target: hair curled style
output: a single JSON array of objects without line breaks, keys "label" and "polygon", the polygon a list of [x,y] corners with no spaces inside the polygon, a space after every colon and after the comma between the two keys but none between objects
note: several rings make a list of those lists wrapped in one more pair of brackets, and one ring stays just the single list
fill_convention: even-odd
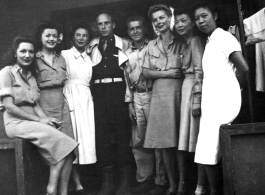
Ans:
[{"label": "hair curled style", "polygon": [[195,11],[200,8],[204,8],[210,10],[211,13],[213,14],[218,12],[217,9],[216,5],[211,1],[207,0],[203,0],[205,1],[200,1],[193,6],[192,9],[192,11],[193,15]]},{"label": "hair curled style", "polygon": [[151,6],[148,11],[148,16],[150,21],[152,22],[152,14],[158,11],[165,11],[165,12],[169,18],[170,17],[172,16],[172,12],[170,8],[171,7],[166,6],[168,5],[161,4],[158,4]]},{"label": "hair curled style", "polygon": [[79,23],[79,24],[74,25],[72,28],[70,34],[72,40],[75,34],[78,29],[85,29],[88,33],[89,41],[92,40],[93,36],[93,32],[91,26],[88,24]]},{"label": "hair curled style", "polygon": [[129,23],[137,21],[140,21],[142,23],[143,27],[146,27],[147,23],[146,24],[146,19],[143,17],[138,15],[134,15],[130,17],[129,17],[126,22],[127,26],[128,27],[129,27]]},{"label": "hair curled style", "polygon": [[[3,61],[4,66],[12,65],[16,64],[17,60],[16,53],[21,43],[29,43],[33,45],[35,51],[35,42],[34,38],[30,36],[21,35],[16,37],[15,37],[12,43],[12,45],[4,56]],[[29,70],[34,74],[35,74],[35,64],[33,59],[33,63],[29,66]]]},{"label": "hair curled style", "polygon": [[7,53],[5,54],[4,59],[4,65],[11,65],[15,64],[17,60],[16,53],[17,49],[18,49],[20,44],[23,43],[31,43],[34,47],[35,50],[35,41],[33,37],[27,36],[18,36],[14,38],[12,45],[9,49]]},{"label": "hair curled style", "polygon": [[[46,21],[46,20],[44,21],[40,21],[38,25],[37,26],[35,33],[36,48],[36,52],[42,50],[42,35],[45,29],[55,29],[57,31],[58,35],[59,38],[59,36],[61,32],[61,31],[57,24],[54,23],[50,21]],[[59,55],[61,51],[60,44],[57,43],[56,48],[55,46],[55,50]]]}]

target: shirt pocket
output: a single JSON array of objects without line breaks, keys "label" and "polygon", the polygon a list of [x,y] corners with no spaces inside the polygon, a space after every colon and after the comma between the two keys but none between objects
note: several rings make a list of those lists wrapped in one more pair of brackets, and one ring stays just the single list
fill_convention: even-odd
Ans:
[{"label": "shirt pocket", "polygon": [[150,62],[151,64],[150,69],[159,69],[159,70],[165,67],[166,63],[164,63],[163,64],[163,60],[164,62],[167,60],[164,58],[165,57],[161,55],[159,51],[154,51],[150,52]]},{"label": "shirt pocket", "polygon": [[170,54],[172,55],[168,55],[168,62],[166,68],[166,70],[173,69],[181,69],[182,67],[182,55],[178,54]]},{"label": "shirt pocket", "polygon": [[59,78],[55,78],[60,80],[60,82],[63,82],[67,79],[65,78],[69,78],[69,76],[67,72],[66,65],[65,64],[61,64],[60,66],[59,75],[58,74]]},{"label": "shirt pocket", "polygon": [[52,80],[50,72],[48,67],[43,66],[39,66],[41,67],[38,67],[38,73],[37,82],[40,83]]},{"label": "shirt pocket", "polygon": [[18,84],[20,83],[15,82],[12,87],[13,94],[14,96],[13,95],[15,105],[19,105],[23,102],[27,102],[28,99],[29,101],[28,92],[27,94],[27,89],[25,86],[23,89],[22,85]]},{"label": "shirt pocket", "polygon": [[189,69],[189,68],[191,64],[191,57],[192,59],[191,53],[185,52],[182,54],[181,60],[182,64],[182,69],[185,70]]},{"label": "shirt pocket", "polygon": [[137,68],[133,70],[132,71],[129,75],[130,80],[131,84],[132,85],[133,85],[138,81],[140,73],[140,70],[137,70],[140,68]]}]

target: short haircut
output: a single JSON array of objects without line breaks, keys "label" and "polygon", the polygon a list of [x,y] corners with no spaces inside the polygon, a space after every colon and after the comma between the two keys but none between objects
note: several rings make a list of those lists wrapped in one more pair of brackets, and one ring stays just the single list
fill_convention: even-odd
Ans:
[{"label": "short haircut", "polygon": [[129,17],[126,22],[127,26],[128,27],[129,27],[129,23],[132,22],[137,21],[141,21],[141,22],[144,28],[145,26],[146,28],[146,19],[143,17],[138,15],[134,15],[134,16]]},{"label": "short haircut", "polygon": [[112,15],[107,12],[104,12],[100,13],[97,17],[96,22],[99,16],[105,14],[103,15],[108,15],[110,18],[112,23],[115,23],[114,18]]},{"label": "short haircut", "polygon": [[168,5],[161,4],[158,4],[151,6],[148,11],[148,16],[150,21],[152,22],[152,14],[158,11],[162,11],[161,10],[166,12],[167,16],[170,17],[172,16],[172,12],[170,8],[171,7],[166,6]]},{"label": "short haircut", "polygon": [[208,0],[204,0],[206,1],[201,1],[195,4],[192,9],[192,11],[193,15],[195,11],[200,8],[204,8],[210,10],[212,14],[217,13],[217,9],[216,5],[212,2]]},{"label": "short haircut", "polygon": [[90,25],[88,24],[78,23],[80,24],[77,24],[72,27],[71,33],[70,36],[71,34],[71,39],[74,37],[76,30],[80,29],[84,29],[87,30],[89,39],[90,40],[92,39],[93,35],[92,29]]}]

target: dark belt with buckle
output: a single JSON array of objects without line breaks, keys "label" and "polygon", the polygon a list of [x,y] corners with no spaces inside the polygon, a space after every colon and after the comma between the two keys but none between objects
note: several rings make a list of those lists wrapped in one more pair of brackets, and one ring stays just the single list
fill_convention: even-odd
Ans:
[{"label": "dark belt with buckle", "polygon": [[135,92],[140,93],[148,92],[152,91],[152,87],[148,87],[150,88],[137,88],[136,87]]}]

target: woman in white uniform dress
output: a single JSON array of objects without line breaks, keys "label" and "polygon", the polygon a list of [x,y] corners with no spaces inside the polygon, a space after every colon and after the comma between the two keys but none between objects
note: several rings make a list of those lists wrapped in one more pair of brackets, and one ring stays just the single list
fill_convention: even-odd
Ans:
[{"label": "woman in white uniform dress", "polygon": [[[85,48],[89,41],[89,36],[91,36],[91,30],[87,27],[82,25],[78,25],[73,28],[72,38],[73,46],[71,49],[62,51],[62,54],[66,61],[67,65],[68,80],[67,81],[64,90],[64,94],[69,104],[71,118],[74,134],[76,141],[80,144],[77,150],[77,158],[73,163],[82,165],[87,164],[91,164],[96,162],[95,137],[94,110],[94,106],[89,86],[91,78],[92,72],[92,68],[93,64],[89,55],[86,54]],[[76,189],[74,189],[80,193],[77,194],[84,194],[84,190],[80,182],[80,177],[75,165],[73,166],[73,170],[72,174]]]},{"label": "woman in white uniform dress", "polygon": [[208,35],[208,39],[206,45],[202,61],[202,65],[204,72],[202,92],[201,115],[200,127],[195,156],[195,162],[200,164],[205,170],[210,185],[211,193],[210,195],[220,195],[221,193],[219,176],[220,170],[218,164],[221,159],[219,137],[219,129],[222,124],[229,124],[234,120],[240,111],[241,103],[241,89],[247,79],[248,66],[242,55],[240,46],[236,38],[216,25],[217,14],[215,10],[215,5],[202,3],[197,5],[194,9],[195,22],[199,30]]}]

